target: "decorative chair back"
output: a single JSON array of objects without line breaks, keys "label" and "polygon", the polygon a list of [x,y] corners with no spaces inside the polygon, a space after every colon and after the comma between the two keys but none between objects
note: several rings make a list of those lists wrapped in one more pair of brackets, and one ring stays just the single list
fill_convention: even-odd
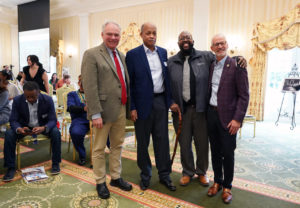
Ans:
[{"label": "decorative chair back", "polygon": [[62,87],[57,89],[56,92],[57,100],[57,104],[58,106],[62,106],[64,105],[63,100],[63,94],[66,92],[74,91],[70,88],[65,86]]}]

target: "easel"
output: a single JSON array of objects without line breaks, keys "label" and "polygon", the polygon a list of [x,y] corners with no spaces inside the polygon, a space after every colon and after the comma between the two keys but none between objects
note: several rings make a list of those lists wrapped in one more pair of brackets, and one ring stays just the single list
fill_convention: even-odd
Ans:
[{"label": "easel", "polygon": [[[284,91],[284,92],[279,112],[277,120],[275,123],[276,126],[278,126],[278,124],[280,117],[288,117],[291,118],[291,126],[290,129],[292,130],[296,127],[295,116],[295,110],[296,98],[297,96],[296,91],[291,91],[293,92],[288,91]],[[282,111],[282,107],[284,102],[284,100],[286,93],[292,93],[293,95],[293,109],[292,116],[290,117],[289,116],[286,112],[282,114],[281,111]],[[298,78],[299,76],[298,68],[296,64],[295,63],[293,67],[290,73],[289,71],[288,78]]]}]

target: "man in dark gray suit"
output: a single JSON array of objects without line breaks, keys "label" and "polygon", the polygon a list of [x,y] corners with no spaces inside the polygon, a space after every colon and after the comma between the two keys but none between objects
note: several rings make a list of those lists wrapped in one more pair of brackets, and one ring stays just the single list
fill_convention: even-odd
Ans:
[{"label": "man in dark gray suit", "polygon": [[[169,74],[172,92],[172,97],[175,103],[179,105],[182,113],[182,130],[179,139],[181,158],[181,162],[183,169],[182,173],[183,175],[180,181],[180,185],[184,186],[187,185],[195,174],[199,176],[199,181],[204,186],[209,186],[209,181],[206,175],[206,172],[208,168],[208,142],[207,127],[205,115],[207,104],[208,83],[209,73],[209,68],[215,57],[213,53],[208,51],[199,51],[194,49],[193,46],[194,42],[191,33],[184,31],[179,34],[178,43],[180,50],[178,53],[169,59],[168,64]],[[173,111],[173,124],[177,132],[180,115]],[[192,147],[192,139],[194,141],[196,152],[196,166],[194,162]]]}]

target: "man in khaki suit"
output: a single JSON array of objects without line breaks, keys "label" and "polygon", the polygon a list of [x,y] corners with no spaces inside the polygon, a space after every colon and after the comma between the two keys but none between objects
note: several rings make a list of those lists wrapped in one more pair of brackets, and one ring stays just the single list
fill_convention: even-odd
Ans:
[{"label": "man in khaki suit", "polygon": [[103,41],[101,45],[85,51],[82,62],[81,72],[83,80],[83,85],[85,93],[88,111],[88,119],[92,121],[95,134],[93,149],[93,169],[97,185],[96,189],[100,198],[105,199],[109,198],[110,194],[106,184],[106,170],[105,153],[104,151],[108,135],[110,139],[110,145],[109,166],[111,178],[110,185],[118,187],[123,190],[128,191],[132,190],[132,185],[124,181],[121,177],[121,155],[122,145],[124,141],[125,134],[126,116],[129,117],[129,78],[125,62],[125,58],[123,54],[116,49],[120,39],[120,34],[121,28],[116,22],[107,22],[103,25],[101,34]]}]

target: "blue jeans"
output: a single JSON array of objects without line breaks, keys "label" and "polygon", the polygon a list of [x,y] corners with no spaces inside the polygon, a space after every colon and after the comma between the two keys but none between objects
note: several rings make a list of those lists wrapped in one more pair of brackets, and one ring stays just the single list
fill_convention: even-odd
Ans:
[{"label": "blue jeans", "polygon": [[[8,129],[5,134],[4,149],[4,167],[11,168],[15,168],[15,164],[16,154],[15,155],[16,149],[16,142],[24,137],[24,135],[18,134],[14,131],[12,129]],[[57,127],[53,127],[48,133],[43,132],[42,134],[46,135],[47,136],[51,139],[52,155],[52,162],[53,164],[57,164],[61,162],[61,135]]]}]

